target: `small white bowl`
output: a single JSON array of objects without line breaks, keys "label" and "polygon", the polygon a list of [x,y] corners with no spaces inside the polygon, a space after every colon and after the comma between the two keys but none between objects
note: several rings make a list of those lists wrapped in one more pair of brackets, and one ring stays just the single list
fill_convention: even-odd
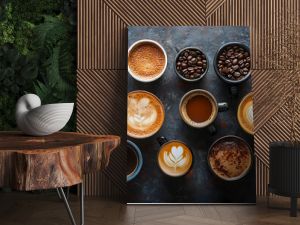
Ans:
[{"label": "small white bowl", "polygon": [[163,52],[165,59],[165,64],[162,70],[158,75],[153,77],[153,78],[148,79],[144,79],[137,75],[131,70],[129,66],[128,67],[128,71],[129,73],[135,80],[146,83],[154,81],[160,78],[164,73],[167,67],[167,61],[168,61],[166,52],[164,48],[157,42],[153,40],[147,39],[142,39],[140,40],[135,42],[129,47],[128,52],[128,57],[129,59],[129,55],[132,49],[138,45],[145,43],[150,43],[155,45],[160,48]]}]

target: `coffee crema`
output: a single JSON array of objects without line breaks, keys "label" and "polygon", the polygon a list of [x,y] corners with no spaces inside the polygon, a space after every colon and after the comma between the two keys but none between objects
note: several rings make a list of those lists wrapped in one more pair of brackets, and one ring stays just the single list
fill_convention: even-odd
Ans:
[{"label": "coffee crema", "polygon": [[225,180],[236,180],[242,178],[248,171],[251,165],[252,158],[251,157],[251,151],[248,145],[244,141],[234,137],[226,137],[221,139],[214,144],[211,149],[209,155],[209,161],[211,168],[217,176]]},{"label": "coffee crema", "polygon": [[237,115],[240,126],[244,129],[247,133],[252,134],[254,133],[253,106],[253,97],[252,93],[250,93],[244,97],[239,105]]},{"label": "coffee crema", "polygon": [[206,121],[210,118],[213,109],[210,100],[206,97],[202,95],[195,95],[188,100],[186,104],[186,111],[189,118],[193,121],[197,123],[200,123]]},{"label": "coffee crema", "polygon": [[175,141],[170,141],[163,145],[160,150],[158,156],[158,162],[159,166],[164,173],[170,176],[175,177],[181,176],[186,174],[190,169],[192,165],[193,157],[191,152],[189,148],[183,143],[179,141],[173,140]]},{"label": "coffee crema", "polygon": [[179,108],[180,114],[183,120],[189,125],[196,128],[203,128],[209,126],[213,122],[217,115],[218,111],[217,103],[215,99],[212,94],[205,90],[201,89],[195,89],[188,92],[182,97]]},{"label": "coffee crema", "polygon": [[166,62],[165,56],[163,51],[160,47],[153,43],[149,42],[145,42],[137,45],[133,47],[129,53],[128,60],[128,65],[132,73],[142,79],[151,79],[154,77],[158,76],[164,69]]},{"label": "coffee crema", "polygon": [[133,91],[128,94],[127,127],[127,133],[130,137],[139,138],[145,138],[151,136],[158,131],[161,127],[163,123],[164,119],[164,111],[163,106],[160,100],[154,95],[148,92],[144,91]]}]

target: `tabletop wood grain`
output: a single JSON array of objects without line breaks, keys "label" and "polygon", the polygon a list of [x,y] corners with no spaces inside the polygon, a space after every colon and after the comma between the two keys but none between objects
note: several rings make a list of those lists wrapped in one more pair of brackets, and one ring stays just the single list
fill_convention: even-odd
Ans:
[{"label": "tabletop wood grain", "polygon": [[101,136],[67,132],[58,132],[49,136],[35,137],[25,135],[20,132],[0,132],[0,187],[9,187],[18,190],[24,190],[49,189],[59,187],[71,186],[82,182],[83,175],[105,169],[108,165],[111,152],[120,144],[120,137],[111,135]]}]

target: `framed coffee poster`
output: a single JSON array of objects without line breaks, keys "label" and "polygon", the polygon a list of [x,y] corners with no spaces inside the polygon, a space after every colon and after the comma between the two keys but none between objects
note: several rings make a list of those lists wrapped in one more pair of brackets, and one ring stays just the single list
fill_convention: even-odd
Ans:
[{"label": "framed coffee poster", "polygon": [[128,74],[127,153],[128,166],[127,177],[129,203],[255,203],[255,173],[253,127],[253,100],[251,90],[251,62],[249,46],[249,29],[244,27],[145,27],[134,26],[128,28]]}]

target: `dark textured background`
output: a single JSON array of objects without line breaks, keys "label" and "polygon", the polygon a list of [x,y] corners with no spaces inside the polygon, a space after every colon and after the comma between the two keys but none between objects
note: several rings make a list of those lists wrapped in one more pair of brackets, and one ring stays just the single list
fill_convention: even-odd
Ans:
[{"label": "dark textured background", "polygon": [[[203,26],[207,25],[212,26],[226,25],[231,26],[250,26],[250,41],[253,65],[252,72],[252,78],[254,94],[256,168],[257,185],[256,189],[258,195],[265,195],[268,181],[268,143],[273,140],[299,139],[300,130],[299,115],[299,75],[297,71],[297,63],[293,63],[290,67],[283,67],[279,55],[274,57],[272,63],[268,60],[263,60],[275,52],[291,52],[290,49],[299,49],[300,41],[286,24],[300,24],[300,0],[153,0],[149,1],[133,0],[78,0],[78,74],[78,102],[77,125],[78,131],[103,134],[112,133],[121,135],[123,139],[122,146],[113,154],[110,166],[104,173],[89,175],[86,179],[86,195],[99,195],[116,198],[121,198],[126,191],[126,185],[124,172],[126,167],[126,124],[127,62],[127,36],[126,27],[131,25],[158,26],[189,26],[194,25]],[[290,55],[291,60],[295,60],[295,56]],[[290,44],[291,40],[295,40],[295,44]],[[290,35],[295,38],[286,38]]]},{"label": "dark textured background", "polygon": [[[159,80],[149,83],[136,82],[128,73],[128,91],[139,90],[145,90],[151,92],[161,99],[165,109],[165,120],[161,129],[153,136],[144,140],[129,138],[140,147],[143,157],[144,164],[140,173],[133,181],[128,184],[128,202],[137,203],[248,203],[255,203],[255,166],[253,166],[250,173],[241,180],[233,182],[226,182],[214,176],[209,169],[207,162],[207,152],[213,142],[226,135],[236,135],[246,140],[254,148],[254,137],[245,133],[239,125],[236,116],[239,102],[251,89],[251,78],[238,87],[239,93],[237,97],[230,96],[229,86],[219,79],[214,70],[213,65],[214,56],[222,45],[231,42],[239,42],[249,46],[249,29],[245,27],[134,27],[128,27],[128,46],[141,39],[150,39],[159,42],[167,52],[168,64],[165,73]],[[216,135],[211,135],[207,129],[197,129],[189,127],[180,117],[179,104],[182,97],[186,92],[198,88],[207,90],[213,94],[218,102],[228,102],[229,110],[225,112],[219,112],[214,124],[217,130]],[[171,178],[164,175],[160,170],[157,163],[157,155],[160,147],[156,140],[160,136],[166,137],[170,140],[176,139],[182,141],[188,145],[193,153],[193,166],[191,171],[185,176],[181,178]],[[199,81],[192,83],[183,81],[175,74],[174,65],[177,52],[188,46],[193,46],[202,50],[207,55],[209,68],[208,73]]]}]

